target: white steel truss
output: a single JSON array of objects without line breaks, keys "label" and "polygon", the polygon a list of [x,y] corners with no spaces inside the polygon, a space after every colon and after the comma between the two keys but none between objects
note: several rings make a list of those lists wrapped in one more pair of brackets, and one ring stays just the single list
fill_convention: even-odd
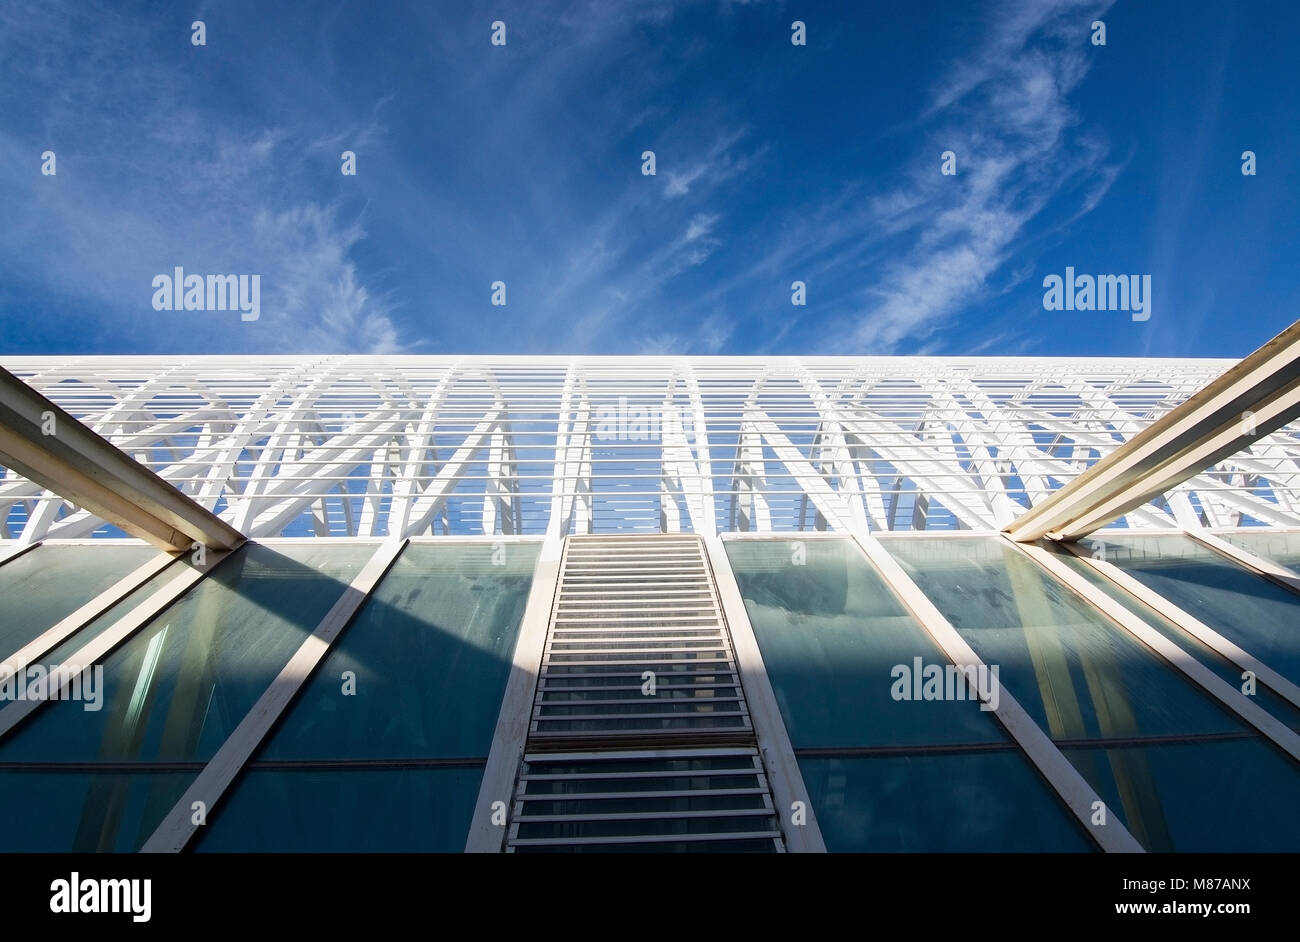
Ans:
[{"label": "white steel truss", "polygon": [[[624,532],[998,530],[1037,505],[1234,365],[1229,360],[884,357],[802,358],[316,356],[312,357],[7,357],[0,365],[250,538],[305,536],[543,535]],[[1138,528],[1228,527],[1257,524],[1300,528],[1300,425],[1278,429],[1124,516],[1117,525]],[[104,521],[6,468],[0,478],[0,538],[30,541],[118,534]]]}]

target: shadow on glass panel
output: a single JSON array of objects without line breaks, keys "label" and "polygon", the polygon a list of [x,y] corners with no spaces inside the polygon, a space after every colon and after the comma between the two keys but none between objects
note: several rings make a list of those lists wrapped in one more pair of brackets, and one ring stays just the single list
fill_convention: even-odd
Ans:
[{"label": "shadow on glass panel", "polygon": [[[1280,811],[1300,788],[1300,767],[1150,649],[1094,609],[998,536],[956,539],[886,539],[881,541],[983,660],[1000,667],[1000,680],[1104,800],[1106,812],[1119,818],[1148,851],[1300,850],[1300,822]],[[1256,830],[1263,806],[1275,825]],[[1196,814],[1215,820],[1216,828],[1197,823]],[[1256,787],[1247,793],[1237,783],[1252,780]],[[1230,754],[1232,775],[1219,764]]]},{"label": "shadow on glass panel", "polygon": [[[405,550],[339,640],[199,837],[216,834],[205,850],[461,850],[507,677],[537,554],[537,545],[484,546],[413,544]],[[0,841],[3,850],[137,850],[373,553],[374,546],[305,543],[277,548],[248,544],[105,660],[97,710],[73,701],[48,704],[0,746],[0,808],[21,809],[24,827],[9,829]]]},{"label": "shadow on glass panel", "polygon": [[[208,576],[86,674],[82,699],[47,703],[0,745],[0,771],[9,808],[20,810],[36,843],[19,845],[14,831],[0,838],[6,849],[107,851],[136,849],[147,837],[198,770],[213,754],[340,595],[372,551],[369,547],[303,545],[280,549],[249,543],[226,559]],[[71,658],[84,639],[75,636],[62,653]],[[31,781],[43,782],[40,800],[30,794]],[[54,775],[68,776],[53,787]]]},{"label": "shadow on glass panel", "polygon": [[728,541],[726,547],[827,847],[833,851],[1088,851],[1095,846],[988,711],[980,709],[977,690],[925,683],[948,663],[941,650],[895,597],[852,541]]}]

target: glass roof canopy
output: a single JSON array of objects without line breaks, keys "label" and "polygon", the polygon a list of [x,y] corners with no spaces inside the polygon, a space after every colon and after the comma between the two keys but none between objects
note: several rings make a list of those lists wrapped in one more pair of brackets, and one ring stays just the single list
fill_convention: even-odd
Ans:
[{"label": "glass roof canopy", "polygon": [[[187,845],[190,850],[462,851],[476,815],[533,586],[543,541],[436,539],[408,543]],[[973,697],[899,697],[898,667],[948,663],[943,651],[892,582],[851,537],[756,535],[727,537],[724,557],[739,587],[745,617],[726,612],[731,634],[752,631],[819,834],[828,850],[1086,851],[1098,845],[1041,772],[1040,761]],[[1002,697],[1013,697],[1140,848],[1153,851],[1296,850],[1300,833],[1279,813],[1300,793],[1300,765],[1294,748],[1300,717],[1296,696],[1261,683],[1240,695],[1275,725],[1242,714],[1000,536],[882,536],[880,543],[987,664],[999,666]],[[132,851],[145,845],[363,567],[376,542],[272,539],[237,549],[97,660],[101,677],[9,724],[17,678],[8,676],[0,709],[0,803],[11,823],[2,840],[4,851]],[[1300,680],[1299,596],[1222,557],[1209,557],[1186,536],[1109,536],[1108,561],[1176,603],[1157,611],[1126,595],[1085,556],[1068,564],[1164,634],[1177,650],[1238,692],[1243,670],[1180,622],[1189,612],[1292,681]],[[133,540],[45,544],[0,566],[5,651],[35,651],[29,665],[84,664],[89,647],[142,609],[191,563],[183,555],[46,651],[32,643],[157,552]],[[708,810],[710,798],[687,795],[663,807]],[[599,811],[616,817],[617,790]],[[731,782],[716,771],[707,780],[715,789]]]}]

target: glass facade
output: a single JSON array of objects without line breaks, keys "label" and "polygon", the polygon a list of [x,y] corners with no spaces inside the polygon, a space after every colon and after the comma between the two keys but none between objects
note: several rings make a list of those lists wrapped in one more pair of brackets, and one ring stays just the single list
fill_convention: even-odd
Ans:
[{"label": "glass facade", "polygon": [[[194,851],[460,851],[466,847],[512,673],[542,542],[419,540],[404,546],[188,844]],[[943,650],[853,538],[724,538],[721,562],[735,577],[797,770],[828,851],[1091,852],[1099,847],[1038,765],[971,690],[926,687],[927,669],[951,667]],[[998,693],[1016,699],[1122,827],[1150,851],[1294,851],[1300,848],[1300,817],[1280,813],[1300,796],[1300,762],[1004,539],[986,533],[948,536],[880,535],[881,545],[995,675]],[[142,846],[380,547],[374,541],[304,539],[246,543],[116,646],[82,679],[80,699],[46,703],[8,729],[17,698],[12,663],[0,679],[0,851],[135,851]],[[708,636],[730,668],[699,666],[700,607],[715,604],[712,576],[683,585],[621,574],[606,548],[571,551],[568,588],[542,600],[555,626],[543,664],[564,667],[613,643],[644,647],[621,673],[595,663],[567,681],[561,706],[651,716],[672,753],[634,744],[549,747],[521,763],[509,829],[511,850],[735,851],[780,849],[790,829],[768,786],[773,752],[717,722],[718,740],[689,741],[658,717],[689,707],[693,715],[752,709],[753,689],[731,664],[736,615]],[[1178,533],[1106,532],[1080,544],[1292,680],[1300,682],[1299,596]],[[10,655],[159,555],[145,545],[104,540],[96,545],[51,542],[0,564],[0,646]],[[1126,607],[1233,688],[1242,686],[1239,666],[1179,626],[1177,615],[1138,600],[1087,558],[1045,547],[1094,589]],[[113,605],[40,655],[45,665],[80,664],[80,652],[194,565],[184,555],[122,592]],[[689,690],[665,675],[647,698],[640,666],[680,647],[702,675]],[[1251,551],[1290,565],[1295,534],[1227,534],[1226,538]],[[1300,708],[1261,684],[1251,701],[1300,732]],[[679,542],[638,550],[651,570],[680,571],[687,558]],[[612,688],[594,701],[590,683]]]},{"label": "glass facade", "polygon": [[986,664],[999,665],[1001,682],[1060,747],[1067,758],[1146,849],[1153,851],[1232,851],[1285,850],[1300,847],[1300,821],[1291,816],[1262,827],[1261,809],[1274,808],[1300,788],[1300,767],[1129,634],[1115,626],[1001,538],[990,536],[946,539],[893,539],[882,541]]},{"label": "glass facade", "polygon": [[898,699],[898,667],[947,663],[940,649],[898,602],[853,542],[845,540],[728,542],[728,554],[829,851],[1087,850],[1091,843],[990,714],[971,701]]},{"label": "glass facade", "polygon": [[1108,535],[1081,542],[1093,554],[1102,556],[1166,599],[1204,623],[1273,668],[1294,683],[1300,683],[1300,632],[1295,631],[1300,619],[1300,596],[1231,562],[1209,548],[1181,534]]},{"label": "glass facade", "polygon": [[160,552],[147,545],[97,546],[47,544],[38,546],[0,566],[0,597],[3,601],[3,617],[0,621],[0,658],[8,658],[66,617],[155,556]]},{"label": "glass facade", "polygon": [[493,734],[538,551],[536,543],[408,546],[333,648],[204,835],[198,850],[462,850]]},{"label": "glass facade", "polygon": [[[0,744],[0,786],[9,797],[6,807],[23,807],[35,845],[13,845],[13,832],[0,837],[4,850],[136,850],[162,819],[201,766],[211,758],[298,647],[335,602],[372,551],[367,545],[302,544],[275,547],[250,543],[216,565],[211,574],[112,653],[103,664],[99,702],[66,700],[48,703]],[[59,826],[70,819],[78,822],[71,835]],[[34,808],[48,809],[49,817],[36,821]]]}]

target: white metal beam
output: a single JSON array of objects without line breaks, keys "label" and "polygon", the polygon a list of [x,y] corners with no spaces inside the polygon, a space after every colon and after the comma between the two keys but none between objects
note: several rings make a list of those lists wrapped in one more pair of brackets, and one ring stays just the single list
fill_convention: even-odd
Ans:
[{"label": "white metal beam", "polygon": [[1044,502],[1030,509],[1004,530],[1014,539],[1022,542],[1047,537],[1074,541],[1159,495],[1300,416],[1300,322],[1296,323],[1152,424],[1144,428]]},{"label": "white metal beam", "polygon": [[[0,368],[0,461],[76,504],[86,508],[128,532],[167,550],[188,550],[195,541],[213,549],[228,549],[243,541],[242,534],[128,456],[6,370]],[[53,434],[43,434],[52,426]]]},{"label": "white metal beam", "polygon": [[232,783],[327,655],[334,643],[365,602],[406,545],[406,540],[391,540],[381,544],[309,636],[303,642],[141,848],[144,853],[174,853],[182,851],[202,825],[194,824],[194,809],[199,803],[209,814],[217,807]]},{"label": "white metal beam", "polygon": [[[997,707],[992,712],[1023,752],[1092,838],[1103,850],[1115,852],[1143,852],[1143,848],[1121,822],[1112,815],[1099,825],[1094,811],[1102,802],[1095,791],[1013,696],[1000,688]],[[952,662],[960,667],[979,669],[984,663],[969,644],[922,591],[881,543],[871,534],[854,534],[855,541],[896,596]]]}]

